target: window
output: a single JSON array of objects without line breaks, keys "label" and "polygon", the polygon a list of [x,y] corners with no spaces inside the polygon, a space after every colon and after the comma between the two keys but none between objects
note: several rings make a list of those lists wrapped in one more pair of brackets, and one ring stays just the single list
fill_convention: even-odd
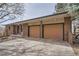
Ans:
[{"label": "window", "polygon": [[19,26],[17,26],[17,33],[19,33]]},{"label": "window", "polygon": [[21,26],[21,33],[22,31],[22,24]]},{"label": "window", "polygon": [[10,31],[10,27],[9,25],[9,29]]}]

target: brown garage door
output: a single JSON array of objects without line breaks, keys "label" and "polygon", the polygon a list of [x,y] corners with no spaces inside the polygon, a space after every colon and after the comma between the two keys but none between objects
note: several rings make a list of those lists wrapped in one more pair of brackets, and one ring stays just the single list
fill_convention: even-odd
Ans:
[{"label": "brown garage door", "polygon": [[55,24],[51,25],[44,25],[44,38],[55,40],[59,40],[59,41],[63,40],[63,24]]},{"label": "brown garage door", "polygon": [[32,37],[39,38],[40,36],[40,26],[30,26],[29,29],[29,36]]}]

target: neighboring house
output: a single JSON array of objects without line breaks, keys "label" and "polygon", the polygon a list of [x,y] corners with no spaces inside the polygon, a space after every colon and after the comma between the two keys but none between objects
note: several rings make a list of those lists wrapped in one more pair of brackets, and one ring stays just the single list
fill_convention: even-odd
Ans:
[{"label": "neighboring house", "polygon": [[14,34],[15,35],[20,34],[24,37],[28,37],[39,38],[44,38],[50,40],[48,39],[53,40],[62,41],[66,41],[70,43],[72,43],[72,36],[71,31],[72,33],[71,28],[71,16],[68,15],[67,12],[61,12],[63,13],[52,14],[54,15],[49,15],[45,16],[32,19],[27,20],[14,23],[6,25],[6,35],[9,35]]},{"label": "neighboring house", "polygon": [[72,21],[72,34],[76,34],[75,35],[79,34],[79,20],[76,19]]},{"label": "neighboring house", "polygon": [[79,24],[76,24],[75,28],[75,32],[77,33],[75,33],[76,35],[79,34]]}]

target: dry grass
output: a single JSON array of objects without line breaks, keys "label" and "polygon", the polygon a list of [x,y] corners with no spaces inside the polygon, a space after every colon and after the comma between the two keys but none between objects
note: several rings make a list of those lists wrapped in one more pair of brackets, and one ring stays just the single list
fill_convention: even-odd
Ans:
[{"label": "dry grass", "polygon": [[71,47],[73,47],[74,52],[78,57],[79,55],[79,44],[75,44]]}]

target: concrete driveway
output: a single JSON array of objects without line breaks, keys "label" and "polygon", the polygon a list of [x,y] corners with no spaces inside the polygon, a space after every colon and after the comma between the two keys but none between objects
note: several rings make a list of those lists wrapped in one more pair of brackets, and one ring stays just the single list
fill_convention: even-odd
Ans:
[{"label": "concrete driveway", "polygon": [[[71,56],[75,55],[73,50],[71,46],[66,42],[55,42],[57,41],[52,42],[48,43],[50,42],[40,41],[36,41],[31,39],[33,38],[26,38],[28,39],[20,38],[16,38],[16,39],[4,42],[0,43],[0,55],[3,56]],[[43,40],[42,38],[41,40]]]}]

